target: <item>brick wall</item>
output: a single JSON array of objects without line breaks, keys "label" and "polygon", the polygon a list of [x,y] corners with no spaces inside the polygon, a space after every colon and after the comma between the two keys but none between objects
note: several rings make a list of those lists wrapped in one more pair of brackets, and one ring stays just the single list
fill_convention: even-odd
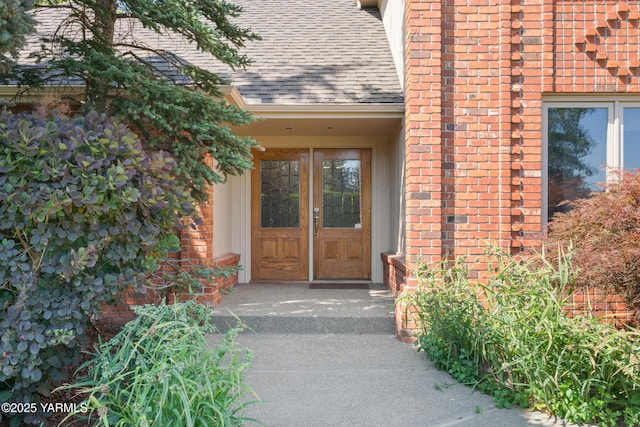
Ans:
[{"label": "brick wall", "polygon": [[[197,209],[201,224],[194,228],[190,226],[184,228],[181,232],[181,251],[170,256],[169,262],[162,266],[161,271],[164,277],[169,276],[176,271],[171,265],[175,265],[184,270],[196,267],[234,267],[239,265],[240,256],[236,254],[228,254],[214,259],[213,212],[213,192],[210,192],[211,196],[208,202],[201,203]],[[183,293],[175,293],[171,290],[163,291],[148,290],[142,294],[131,288],[122,292],[118,297],[118,304],[111,306],[104,305],[102,318],[105,323],[124,324],[134,316],[130,306],[145,304],[155,304],[166,298],[168,302],[188,299],[190,295]],[[202,303],[213,307],[219,304],[223,293],[238,283],[237,273],[224,277],[219,277],[212,282],[202,281],[202,287],[195,296],[196,300]],[[190,224],[190,219],[185,221]]]},{"label": "brick wall", "polygon": [[[178,301],[183,301],[189,298],[193,298],[200,303],[213,307],[219,305],[225,292],[233,288],[238,282],[238,275],[235,273],[224,277],[219,277],[212,281],[202,282],[202,288],[195,295],[191,295],[184,293],[169,291],[164,292],[160,291],[150,290],[141,293],[133,289],[127,289],[119,294],[115,305],[104,305],[101,315],[101,319],[102,323],[121,325],[126,323],[134,317],[131,307],[135,305],[152,304],[158,304],[164,297],[169,304]],[[233,267],[238,266],[240,258],[239,254],[229,254],[215,259],[210,264],[211,267]]]},{"label": "brick wall", "polygon": [[[214,307],[220,304],[224,293],[232,289],[238,282],[238,277],[237,272],[230,275],[218,277],[214,282],[203,282],[201,291],[194,296],[184,293],[171,293],[168,297],[168,302],[173,302],[177,300],[185,300],[194,297],[196,301],[209,306]],[[236,254],[228,254],[214,259],[210,266],[219,268],[228,267],[235,267],[239,265],[240,255]]]},{"label": "brick wall", "polygon": [[[405,0],[406,164],[406,256],[409,270],[417,258],[436,263],[444,256],[470,255],[469,260],[482,255],[485,244],[490,241],[513,253],[538,245],[542,226],[542,96],[552,94],[619,93],[640,93],[640,8],[639,1],[583,0]],[[415,286],[415,279],[408,277],[402,291],[411,291]]]},{"label": "brick wall", "polygon": [[386,284],[389,289],[394,296],[398,296],[401,292],[406,282],[406,272],[405,257],[391,253],[382,253],[381,257],[383,265],[383,283]]},{"label": "brick wall", "polygon": [[568,310],[572,313],[582,315],[594,315],[604,320],[617,326],[628,325],[633,325],[637,326],[638,319],[634,317],[634,313],[626,304],[623,297],[619,295],[594,288],[577,289],[572,296]]}]

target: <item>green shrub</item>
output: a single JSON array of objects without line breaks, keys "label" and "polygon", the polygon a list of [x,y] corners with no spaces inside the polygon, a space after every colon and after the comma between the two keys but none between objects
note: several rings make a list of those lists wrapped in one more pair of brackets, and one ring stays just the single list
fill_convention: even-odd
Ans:
[{"label": "green shrub", "polygon": [[416,308],[421,326],[417,344],[438,367],[446,370],[460,382],[470,384],[494,396],[497,407],[507,407],[515,404],[547,411],[576,423],[598,423],[612,427],[620,420],[631,426],[639,425],[640,418],[640,332],[636,330],[621,331],[594,318],[568,316],[564,308],[576,277],[570,255],[560,254],[555,264],[547,263],[540,267],[516,260],[493,248],[491,269],[487,284],[471,282],[463,258],[450,265],[443,263],[439,268],[420,267],[416,274],[420,281],[420,288],[416,293],[405,297],[410,307]]},{"label": "green shrub", "polygon": [[238,330],[230,330],[212,350],[204,334],[214,331],[210,321],[210,309],[193,302],[171,305],[135,307],[137,318],[126,324],[120,333],[99,348],[93,359],[86,364],[89,369],[88,377],[66,388],[85,395],[88,414],[96,426],[148,426],[177,427],[240,426],[246,420],[241,413],[247,405],[240,400],[250,390],[244,378],[244,371],[250,367],[252,355],[249,351],[235,348],[234,343]]},{"label": "green shrub", "polygon": [[[194,214],[193,201],[181,187],[175,185],[173,173],[174,161],[165,153],[145,154],[138,138],[123,125],[95,112],[69,119],[55,116],[44,119],[27,114],[15,115],[0,110],[0,401],[37,402],[40,394],[50,393],[52,383],[66,376],[65,365],[74,361],[90,317],[98,313],[103,303],[111,301],[120,290],[130,286],[144,287],[168,251],[180,248],[176,230],[181,216]],[[28,415],[23,422],[37,422],[37,417]]]},{"label": "green shrub", "polygon": [[555,248],[559,246],[566,248],[570,243],[575,247],[575,262],[582,272],[577,279],[577,285],[594,287],[604,290],[613,290],[624,297],[628,305],[634,312],[634,323],[640,327],[640,173],[621,173],[619,178],[603,185],[606,191],[594,193],[588,198],[579,199],[569,203],[569,212],[556,214],[549,226],[548,247]]}]

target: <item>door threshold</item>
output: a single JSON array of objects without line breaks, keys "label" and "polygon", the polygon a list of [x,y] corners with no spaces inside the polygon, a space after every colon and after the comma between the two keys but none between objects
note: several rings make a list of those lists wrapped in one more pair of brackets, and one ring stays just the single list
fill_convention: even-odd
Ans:
[{"label": "door threshold", "polygon": [[334,280],[328,279],[322,279],[320,280],[305,281],[303,280],[263,280],[251,281],[248,283],[257,285],[264,284],[280,284],[301,285],[324,284],[348,285],[357,284],[365,284],[370,285],[375,283],[371,280],[367,279],[355,279],[351,280],[339,279]]},{"label": "door threshold", "polygon": [[314,279],[308,282],[311,283],[324,283],[322,282],[331,283],[374,283],[369,279]]},{"label": "door threshold", "polygon": [[309,283],[308,289],[313,290],[348,290],[346,289],[370,290],[370,284],[361,282],[347,282],[349,283],[341,282],[316,282]]}]

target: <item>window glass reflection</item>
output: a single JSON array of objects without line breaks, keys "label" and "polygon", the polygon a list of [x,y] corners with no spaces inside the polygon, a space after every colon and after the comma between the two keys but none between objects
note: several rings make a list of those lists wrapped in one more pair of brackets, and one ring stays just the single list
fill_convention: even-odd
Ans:
[{"label": "window glass reflection", "polygon": [[623,141],[623,167],[626,169],[636,169],[640,168],[640,108],[624,108],[623,117],[624,128]]},{"label": "window glass reflection", "polygon": [[352,228],[361,226],[360,213],[360,160],[323,160],[323,208],[322,221],[323,227],[330,228]]},{"label": "window glass reflection", "polygon": [[558,206],[562,201],[575,199],[588,196],[592,192],[600,189],[598,183],[604,182],[607,177],[603,166],[606,162],[607,108],[548,108],[548,216],[550,220],[555,212],[566,210],[566,206]]}]

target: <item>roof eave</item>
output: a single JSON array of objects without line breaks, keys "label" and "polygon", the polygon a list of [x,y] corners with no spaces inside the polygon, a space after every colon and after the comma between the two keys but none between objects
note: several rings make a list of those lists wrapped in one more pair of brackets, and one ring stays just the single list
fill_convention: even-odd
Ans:
[{"label": "roof eave", "polygon": [[236,87],[232,85],[227,85],[219,87],[224,96],[227,101],[228,102],[241,108],[247,110],[247,103],[244,97],[240,93]]},{"label": "roof eave", "polygon": [[364,118],[400,118],[404,116],[404,103],[398,103],[249,103],[234,86],[223,86],[221,89],[227,101],[260,117],[265,118],[312,118],[316,117],[333,118],[357,117]]},{"label": "roof eave", "polygon": [[370,7],[380,7],[380,0],[354,0],[354,3],[356,3],[357,7],[361,9],[361,8]]},{"label": "roof eave", "polygon": [[255,115],[260,117],[269,118],[279,118],[283,117],[292,118],[311,118],[315,117],[334,118],[356,117],[363,118],[400,118],[404,116],[404,104],[396,103],[321,103],[317,104],[248,104],[247,109]]},{"label": "roof eave", "polygon": [[5,99],[14,99],[18,103],[24,103],[26,104],[38,102],[42,98],[49,95],[56,95],[75,96],[82,95],[85,91],[84,85],[71,85],[47,86],[36,89],[31,89],[26,93],[21,93],[21,91],[25,89],[16,85],[7,85],[3,86],[0,86],[0,98]]}]

